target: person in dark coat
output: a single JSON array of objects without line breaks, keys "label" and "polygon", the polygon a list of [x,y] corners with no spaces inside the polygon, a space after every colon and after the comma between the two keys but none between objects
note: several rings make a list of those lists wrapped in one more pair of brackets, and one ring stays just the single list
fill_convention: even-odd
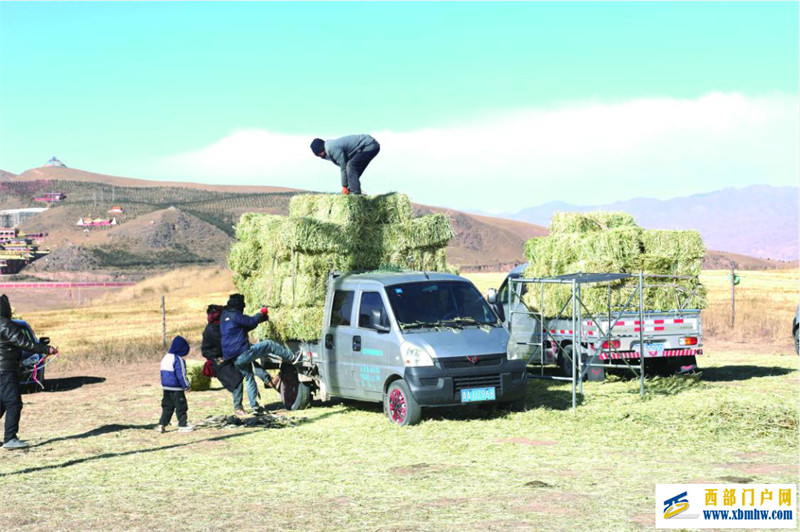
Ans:
[{"label": "person in dark coat", "polygon": [[365,134],[361,135],[351,135],[332,140],[314,139],[311,144],[311,149],[314,155],[332,162],[340,168],[342,190],[342,194],[361,194],[360,178],[364,171],[371,161],[380,152],[380,145],[372,136]]},{"label": "person in dark coat", "polygon": [[18,439],[17,435],[23,405],[21,397],[19,381],[20,377],[19,372],[22,350],[35,353],[50,355],[58,354],[58,348],[39,343],[35,343],[29,339],[22,328],[12,321],[11,307],[7,297],[4,293],[0,298],[0,417],[6,416],[3,448],[8,450],[27,448],[29,444]]},{"label": "person in dark coat", "polygon": [[[232,294],[222,312],[220,326],[222,345],[223,358],[225,362],[232,361],[242,374],[245,380],[252,379],[252,386],[248,380],[248,394],[251,404],[256,401],[257,389],[253,375],[258,376],[269,387],[269,374],[259,365],[253,365],[254,361],[264,359],[271,355],[275,356],[293,364],[299,363],[303,354],[296,355],[280,344],[271,340],[263,340],[254,345],[250,345],[248,333],[261,323],[269,320],[267,307],[262,307],[259,312],[252,316],[243,315],[245,304],[244,296],[240,294]],[[243,412],[241,408],[243,396],[242,386],[238,386],[233,393],[234,408],[240,416]],[[254,409],[258,408],[257,401]]]},{"label": "person in dark coat", "polygon": [[202,334],[201,353],[203,357],[209,360],[216,361],[223,359],[221,342],[220,321],[223,306],[212,304],[207,307],[207,324]]}]

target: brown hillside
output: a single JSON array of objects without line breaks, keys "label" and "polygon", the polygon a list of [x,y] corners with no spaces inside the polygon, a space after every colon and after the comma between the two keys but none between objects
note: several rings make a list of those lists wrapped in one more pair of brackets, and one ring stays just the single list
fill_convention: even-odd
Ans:
[{"label": "brown hillside", "polygon": [[16,174],[11,173],[4,170],[0,169],[0,181],[7,181],[13,178],[17,177]]},{"label": "brown hillside", "polygon": [[260,186],[217,185],[183,182],[155,181],[98,174],[73,168],[53,167],[41,167],[28,170],[15,177],[14,181],[59,180],[76,181],[94,183],[101,183],[109,185],[132,187],[168,187],[191,188],[203,190],[222,192],[257,193],[291,192],[296,190],[284,187]]},{"label": "brown hillside", "polygon": [[415,204],[415,215],[423,215],[433,213],[441,213],[450,217],[456,235],[447,249],[449,263],[461,266],[463,271],[504,271],[523,261],[524,242],[530,238],[547,234],[547,229],[527,223],[473,215],[458,211]]},{"label": "brown hillside", "polygon": [[737,269],[752,270],[766,270],[798,268],[798,261],[782,261],[758,258],[734,253],[711,250],[707,250],[703,263],[703,268],[709,270],[730,269],[732,265]]},{"label": "brown hillside", "polygon": [[129,222],[118,226],[108,231],[108,238],[117,242],[123,240],[134,245],[137,252],[179,246],[184,246],[202,258],[220,260],[226,257],[230,247],[231,238],[218,228],[178,209],[173,207],[140,216]]}]

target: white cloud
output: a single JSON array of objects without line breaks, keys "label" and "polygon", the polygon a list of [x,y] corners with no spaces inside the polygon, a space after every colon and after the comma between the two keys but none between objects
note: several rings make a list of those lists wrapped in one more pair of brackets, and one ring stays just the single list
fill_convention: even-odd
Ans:
[{"label": "white cloud", "polygon": [[[696,99],[650,98],[617,103],[576,103],[551,109],[524,109],[476,118],[462,125],[405,132],[372,131],[383,149],[364,174],[362,185],[370,194],[394,190],[405,192],[421,203],[508,212],[554,200],[580,204],[602,203],[639,196],[667,198],[749,184],[798,185],[800,150],[798,98],[779,94],[753,98],[734,93],[711,93]],[[181,179],[223,183],[278,185],[317,190],[338,191],[339,170],[328,162],[314,158],[308,146],[314,135],[288,135],[262,130],[240,130],[210,146],[157,161],[151,174]]]}]

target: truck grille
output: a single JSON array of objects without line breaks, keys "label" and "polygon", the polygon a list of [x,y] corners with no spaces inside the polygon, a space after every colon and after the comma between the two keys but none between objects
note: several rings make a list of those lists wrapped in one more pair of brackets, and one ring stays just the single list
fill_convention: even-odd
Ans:
[{"label": "truck grille", "polygon": [[439,360],[441,367],[447,369],[459,369],[477,367],[487,367],[498,366],[502,364],[502,359],[503,355],[482,355],[475,357],[475,362],[470,361],[467,357],[460,357],[444,358]]},{"label": "truck grille", "polygon": [[491,387],[499,387],[501,382],[499,373],[494,375],[466,376],[453,378],[454,390],[456,393],[462,389],[470,388]]}]

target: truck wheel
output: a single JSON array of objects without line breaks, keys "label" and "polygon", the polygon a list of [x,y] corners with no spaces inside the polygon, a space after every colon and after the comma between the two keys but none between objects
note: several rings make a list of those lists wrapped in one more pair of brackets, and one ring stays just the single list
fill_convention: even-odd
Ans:
[{"label": "truck wheel", "polygon": [[384,396],[384,410],[390,422],[394,423],[400,426],[407,426],[417,424],[421,418],[421,408],[411,394],[406,382],[403,379],[392,382]]},{"label": "truck wheel", "polygon": [[794,343],[796,354],[800,355],[800,339],[799,335],[800,331],[800,328],[795,328],[793,334],[794,339]]},{"label": "truck wheel", "polygon": [[573,347],[571,344],[562,348],[561,352],[558,357],[558,361],[559,375],[565,377],[571,378],[573,373],[571,357],[573,356]]},{"label": "truck wheel", "polygon": [[280,371],[280,395],[285,409],[292,411],[305,409],[310,405],[311,399],[311,391],[309,386],[299,381],[297,369],[292,364],[282,364]]}]

